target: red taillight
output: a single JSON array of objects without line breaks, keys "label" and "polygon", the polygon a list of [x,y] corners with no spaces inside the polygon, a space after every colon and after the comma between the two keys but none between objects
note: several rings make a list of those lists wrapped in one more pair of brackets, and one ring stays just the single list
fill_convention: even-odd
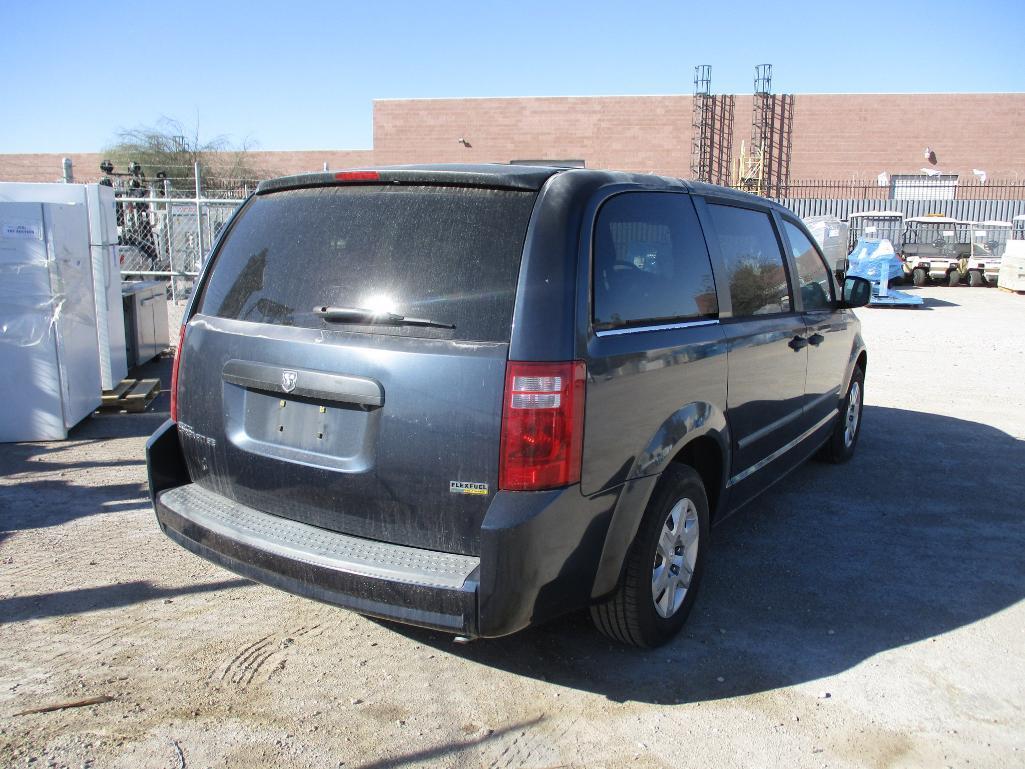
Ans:
[{"label": "red taillight", "polygon": [[171,420],[177,422],[178,381],[180,363],[182,355],[185,336],[186,325],[184,322],[181,328],[178,343],[173,361],[170,391],[171,396],[170,415]]},{"label": "red taillight", "polygon": [[532,363],[509,361],[507,368],[504,396],[499,475],[499,487],[504,490],[539,490],[559,487],[579,482],[580,474],[584,411],[586,370],[584,362]]},{"label": "red taillight", "polygon": [[353,182],[362,181],[380,181],[380,176],[378,172],[370,171],[343,171],[335,174],[334,178],[339,181]]}]

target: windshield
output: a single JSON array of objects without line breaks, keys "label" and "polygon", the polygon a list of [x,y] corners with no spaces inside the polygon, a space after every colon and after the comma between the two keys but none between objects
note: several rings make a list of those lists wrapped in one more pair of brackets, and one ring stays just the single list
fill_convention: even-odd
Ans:
[{"label": "windshield", "polygon": [[408,315],[456,327],[453,331],[405,325],[344,325],[349,330],[482,341],[508,341],[523,241],[536,193],[472,188],[377,185],[309,188],[256,196],[246,207],[219,250],[200,302],[199,313],[261,323],[337,330],[339,325],[314,312],[315,308],[337,306]]}]

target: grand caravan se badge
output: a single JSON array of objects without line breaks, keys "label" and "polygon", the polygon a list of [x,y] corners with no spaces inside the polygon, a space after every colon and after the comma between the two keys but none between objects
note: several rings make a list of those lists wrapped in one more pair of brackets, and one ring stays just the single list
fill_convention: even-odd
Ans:
[{"label": "grand caravan se badge", "polygon": [[454,481],[450,481],[449,489],[450,493],[479,495],[487,495],[489,491],[488,483]]}]

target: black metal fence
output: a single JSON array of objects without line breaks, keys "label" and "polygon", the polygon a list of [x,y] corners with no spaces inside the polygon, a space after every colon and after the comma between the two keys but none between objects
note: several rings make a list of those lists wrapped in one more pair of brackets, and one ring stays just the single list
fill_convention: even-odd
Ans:
[{"label": "black metal fence", "polygon": [[945,200],[902,200],[811,198],[772,198],[789,208],[801,218],[830,215],[845,221],[854,213],[876,210],[898,211],[906,218],[930,215],[944,216],[965,221],[1011,221],[1014,217],[1025,214],[1025,190],[1022,198],[1015,200],[993,199],[989,200],[969,199]]},{"label": "black metal fence", "polygon": [[895,176],[882,181],[845,180],[799,180],[777,185],[778,193],[775,197],[789,200],[806,198],[887,201],[910,200],[960,200],[967,201],[990,200],[1025,200],[1025,180],[981,180],[974,177],[970,180],[949,177],[909,176]]}]

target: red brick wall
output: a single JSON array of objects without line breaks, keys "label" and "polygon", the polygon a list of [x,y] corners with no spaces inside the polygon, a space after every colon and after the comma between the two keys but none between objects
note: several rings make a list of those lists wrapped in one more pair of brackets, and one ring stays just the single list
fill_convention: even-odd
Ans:
[{"label": "red brick wall", "polygon": [[[691,144],[691,96],[666,96],[407,100],[374,102],[375,161],[379,163],[512,160],[519,158],[584,159],[588,167],[610,168],[684,176],[689,175]],[[935,150],[938,170],[969,176],[974,168],[986,170],[991,179],[1025,176],[1025,94],[960,94],[864,95],[796,95],[795,99],[791,170],[791,179],[874,179],[880,173],[917,173],[930,164],[922,155],[926,146]],[[739,156],[741,140],[750,143],[752,96],[736,97],[734,157]],[[467,149],[457,142],[464,137],[473,145]]]},{"label": "red brick wall", "polygon": [[[515,159],[584,160],[587,166],[688,176],[691,151],[691,97],[687,95],[648,96],[387,100],[374,102],[374,149],[253,153],[252,164],[273,176],[321,169],[326,160],[331,168],[423,162],[505,162]],[[922,156],[926,146],[935,150],[938,170],[968,176],[974,168],[985,170],[991,179],[1025,178],[1025,94],[962,94],[862,95],[796,95],[791,172],[791,179],[874,180],[879,173],[914,173],[931,164]],[[0,180],[53,181],[60,179],[60,154],[0,155]],[[734,156],[750,135],[751,95],[736,98]],[[77,181],[98,179],[100,154],[72,154]],[[464,137],[471,147],[458,143]]]},{"label": "red brick wall", "polygon": [[[375,161],[382,164],[418,162],[504,162],[515,159],[585,160],[588,167],[687,175],[690,163],[691,103],[690,96],[620,97],[573,97],[501,99],[451,99],[376,101],[374,105],[374,133]],[[461,136],[472,145],[468,148],[458,143]]]},{"label": "red brick wall", "polygon": [[269,176],[280,176],[322,170],[326,161],[329,169],[336,169],[374,165],[374,150],[316,150],[314,151],[258,151],[250,153],[252,167],[263,170]]},{"label": "red brick wall", "polygon": [[932,167],[922,154],[926,146],[936,152],[936,170],[968,176],[975,169],[985,170],[992,180],[1025,176],[1025,94],[797,95],[795,106],[791,179],[850,179],[854,174],[872,180],[880,173],[918,173],[922,167]]},{"label": "red brick wall", "polygon": [[40,154],[0,154],[0,181],[23,182],[54,182],[62,180],[62,157],[72,158],[76,181],[87,182],[96,181],[101,175],[98,167],[103,156],[93,153],[44,153]]}]

